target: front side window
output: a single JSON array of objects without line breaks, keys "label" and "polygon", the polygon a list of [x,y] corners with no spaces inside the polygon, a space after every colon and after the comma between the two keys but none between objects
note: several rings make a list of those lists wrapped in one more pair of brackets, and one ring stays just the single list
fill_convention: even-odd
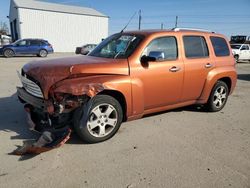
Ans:
[{"label": "front side window", "polygon": [[28,44],[27,40],[20,40],[14,43],[19,46],[24,46],[28,45]]},{"label": "front side window", "polygon": [[225,56],[229,56],[230,54],[230,53],[227,43],[225,39],[220,37],[215,37],[211,36],[210,38],[214,49],[215,55],[218,57]]},{"label": "front side window", "polygon": [[139,44],[143,39],[143,36],[139,35],[135,35],[123,33],[119,33],[109,37],[100,43],[94,50],[89,53],[89,56],[100,57],[106,58],[110,58],[117,59],[115,58],[121,59],[128,58],[133,52]]},{"label": "front side window", "polygon": [[185,52],[185,56],[188,58],[205,58],[209,56],[208,48],[204,37],[200,36],[185,36],[183,37]]},{"label": "front side window", "polygon": [[149,44],[144,50],[142,54],[142,56],[144,55],[157,58],[156,59],[156,61],[171,60],[177,59],[178,55],[177,44],[176,38],[172,36],[166,36],[168,37],[163,37],[155,39],[149,43]]}]

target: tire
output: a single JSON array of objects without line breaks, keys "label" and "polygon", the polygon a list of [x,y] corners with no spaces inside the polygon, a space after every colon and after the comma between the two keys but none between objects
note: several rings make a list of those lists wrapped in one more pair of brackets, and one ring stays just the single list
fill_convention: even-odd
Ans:
[{"label": "tire", "polygon": [[4,53],[3,53],[6,58],[9,58],[14,56],[14,51],[10,49],[8,49],[4,50]]},{"label": "tire", "polygon": [[234,55],[235,60],[238,64],[239,59],[239,55]]},{"label": "tire", "polygon": [[123,116],[123,112],[120,103],[114,98],[110,96],[106,95],[98,95],[93,98],[89,100],[86,104],[76,110],[74,116],[74,127],[76,132],[82,140],[88,143],[96,143],[104,141],[113,137],[118,130],[122,122]]},{"label": "tire", "polygon": [[48,53],[46,50],[42,49],[43,50],[40,50],[38,55],[40,56],[38,57],[47,57]]},{"label": "tire", "polygon": [[221,110],[225,105],[227,101],[229,92],[228,87],[226,83],[222,81],[217,81],[217,82],[214,86],[211,93],[207,103],[206,106],[208,111],[213,112],[217,112]]}]

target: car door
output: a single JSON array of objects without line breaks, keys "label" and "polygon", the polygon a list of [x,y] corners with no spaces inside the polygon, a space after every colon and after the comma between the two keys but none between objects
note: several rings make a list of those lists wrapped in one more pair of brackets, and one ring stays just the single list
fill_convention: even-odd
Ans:
[{"label": "car door", "polygon": [[30,54],[39,54],[39,51],[41,46],[41,42],[38,40],[30,40],[30,44],[29,51]]},{"label": "car door", "polygon": [[203,88],[207,77],[208,72],[214,67],[214,62],[212,62],[212,60],[209,56],[208,46],[206,41],[205,36],[199,35],[195,35],[183,34],[182,36],[183,48],[183,57],[185,69],[183,88],[183,93],[181,99],[182,102],[197,100],[201,94]]},{"label": "car door", "polygon": [[27,52],[28,47],[29,43],[29,41],[27,40],[22,40],[18,41],[15,45],[14,50],[15,48],[15,53],[18,54],[26,54]]},{"label": "car door", "polygon": [[250,59],[250,49],[248,44],[246,44],[242,45],[242,47],[240,49],[239,59],[246,60]]},{"label": "car door", "polygon": [[165,37],[156,38],[151,41],[143,51],[141,57],[154,57],[156,61],[148,61],[146,66],[142,64],[137,69],[136,77],[141,80],[143,86],[144,106],[144,110],[146,110],[178,103],[180,99],[182,88],[184,68],[183,65],[183,61],[178,56],[177,38],[173,36],[163,36]]}]

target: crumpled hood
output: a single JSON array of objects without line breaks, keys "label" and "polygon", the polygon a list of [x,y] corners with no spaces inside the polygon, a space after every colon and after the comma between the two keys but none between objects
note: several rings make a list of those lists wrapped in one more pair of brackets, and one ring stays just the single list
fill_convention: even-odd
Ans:
[{"label": "crumpled hood", "polygon": [[87,74],[85,75],[92,74],[94,75],[99,74],[108,74],[125,75],[129,75],[128,64],[127,59],[113,59],[103,58],[88,56],[73,56],[71,57],[41,60],[37,61],[33,61],[25,65],[24,65],[23,69],[24,73],[30,76],[39,82],[45,95],[49,91],[50,87],[59,81],[63,80],[67,78],[72,75]]}]

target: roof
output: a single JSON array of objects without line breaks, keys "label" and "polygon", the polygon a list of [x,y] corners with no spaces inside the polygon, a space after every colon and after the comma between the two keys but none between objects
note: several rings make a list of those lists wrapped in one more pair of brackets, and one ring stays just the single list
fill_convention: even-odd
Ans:
[{"label": "roof", "polygon": [[148,35],[160,33],[175,33],[179,32],[184,33],[204,33],[202,34],[210,33],[216,35],[220,35],[220,34],[210,31],[202,29],[189,28],[181,29],[176,30],[175,28],[171,29],[154,29],[140,30],[128,31],[124,31],[124,33],[137,34]]},{"label": "roof", "polygon": [[94,9],[86,7],[82,7],[65,5],[53,3],[45,2],[34,0],[12,0],[15,4],[17,8],[22,8],[38,10],[48,11],[65,13],[74,14],[85,15],[103,17],[109,17],[101,13]]}]

